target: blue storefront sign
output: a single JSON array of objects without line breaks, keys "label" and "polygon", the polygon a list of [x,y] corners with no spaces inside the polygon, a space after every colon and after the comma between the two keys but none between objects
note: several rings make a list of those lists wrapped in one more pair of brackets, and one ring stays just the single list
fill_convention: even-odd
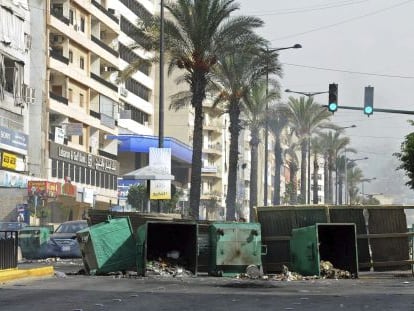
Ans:
[{"label": "blue storefront sign", "polygon": [[26,154],[28,147],[28,137],[26,134],[19,132],[3,127],[0,126],[0,147],[22,153]]}]

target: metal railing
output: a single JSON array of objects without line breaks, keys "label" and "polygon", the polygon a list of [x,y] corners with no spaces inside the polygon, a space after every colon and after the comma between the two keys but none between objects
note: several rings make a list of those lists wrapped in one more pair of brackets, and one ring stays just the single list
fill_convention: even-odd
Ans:
[{"label": "metal railing", "polygon": [[18,231],[0,231],[0,270],[17,268],[18,256]]}]

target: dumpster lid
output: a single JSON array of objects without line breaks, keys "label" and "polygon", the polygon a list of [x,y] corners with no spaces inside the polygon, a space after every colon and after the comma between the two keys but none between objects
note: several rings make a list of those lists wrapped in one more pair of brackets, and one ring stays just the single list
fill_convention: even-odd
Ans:
[{"label": "dumpster lid", "polygon": [[128,173],[124,175],[123,174],[123,179],[126,179],[131,180],[129,179],[138,180],[174,180],[175,178],[173,175],[166,173],[164,169],[158,167],[150,166],[146,166]]}]

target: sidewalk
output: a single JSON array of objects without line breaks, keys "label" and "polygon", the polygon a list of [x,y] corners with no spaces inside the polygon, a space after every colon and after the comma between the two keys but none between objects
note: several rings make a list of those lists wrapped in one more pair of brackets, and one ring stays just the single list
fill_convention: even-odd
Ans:
[{"label": "sidewalk", "polygon": [[44,267],[39,267],[27,269],[20,269],[18,268],[14,269],[0,270],[0,283],[2,283],[15,280],[24,278],[37,277],[42,277],[53,276],[54,274],[54,267],[52,266],[46,266]]}]

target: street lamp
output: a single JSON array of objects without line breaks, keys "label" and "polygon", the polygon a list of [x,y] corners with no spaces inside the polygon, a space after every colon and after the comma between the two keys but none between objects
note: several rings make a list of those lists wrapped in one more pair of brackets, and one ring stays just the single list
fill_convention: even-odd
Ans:
[{"label": "street lamp", "polygon": [[[307,179],[308,188],[307,191],[307,204],[310,204],[310,182],[311,178],[310,173],[310,151],[311,139],[310,134],[312,133],[309,133],[308,142],[308,155],[307,172],[308,170]],[[313,92],[308,92],[296,91],[288,89],[285,89],[285,92],[289,93],[293,93],[302,95],[306,96],[310,98],[315,96],[316,95],[322,94],[329,93],[329,91]]]},{"label": "street lamp", "polygon": [[378,178],[374,177],[373,178],[369,178],[361,179],[361,189],[362,187],[361,192],[362,196],[364,196],[364,182],[372,182],[370,181],[375,180]]},{"label": "street lamp", "polygon": [[348,182],[347,177],[348,173],[348,165],[351,163],[356,162],[354,161],[366,160],[369,158],[367,157],[360,158],[354,159],[347,159],[345,155],[345,191],[346,189],[345,196],[345,204],[348,204]]},{"label": "street lamp", "polygon": [[[265,123],[265,136],[264,138],[265,142],[265,147],[264,154],[265,152],[264,163],[264,206],[267,206],[268,192],[268,143],[269,129],[268,120],[266,116]],[[267,48],[262,51],[268,54],[272,52],[276,52],[281,50],[302,48],[302,44],[295,44],[293,45],[294,46],[271,49]],[[269,88],[269,80],[268,59],[267,57],[266,72],[266,97],[268,96]],[[268,115],[268,111],[269,107],[268,103],[266,103],[266,115]]]}]

